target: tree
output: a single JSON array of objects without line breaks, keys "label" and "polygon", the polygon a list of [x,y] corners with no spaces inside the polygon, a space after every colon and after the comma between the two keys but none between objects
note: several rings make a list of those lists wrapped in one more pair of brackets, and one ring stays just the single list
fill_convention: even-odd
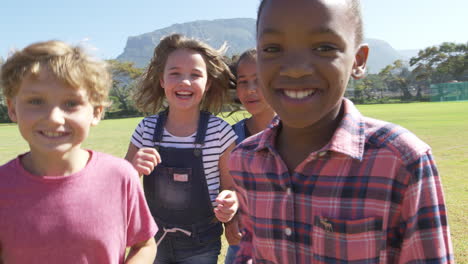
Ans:
[{"label": "tree", "polygon": [[124,115],[133,114],[138,112],[133,105],[133,101],[131,99],[131,90],[137,83],[138,78],[142,75],[143,69],[135,67],[133,62],[123,62],[115,60],[108,60],[108,61],[112,75],[113,81],[112,89],[110,93],[110,97],[113,103],[113,109],[119,112]]},{"label": "tree", "polygon": [[0,123],[4,123],[11,122],[8,115],[8,111],[5,100],[1,94],[0,97]]},{"label": "tree", "polygon": [[417,56],[410,59],[410,66],[414,67],[413,71],[417,81],[425,80],[429,83],[441,83],[455,80],[464,81],[468,80],[468,43],[460,44],[445,42],[438,46],[432,46],[420,51]]},{"label": "tree", "polygon": [[[6,103],[5,99],[3,95],[3,90],[1,86],[0,85],[0,122],[10,122],[10,120],[8,114]],[[4,62],[3,58],[0,55],[0,70]],[[0,84],[1,85],[1,82]]]},{"label": "tree", "polygon": [[378,73],[379,76],[386,85],[390,91],[400,91],[402,95],[402,100],[411,100],[413,96],[410,92],[410,85],[413,77],[411,72],[408,68],[401,60],[397,60],[392,64],[387,66]]}]

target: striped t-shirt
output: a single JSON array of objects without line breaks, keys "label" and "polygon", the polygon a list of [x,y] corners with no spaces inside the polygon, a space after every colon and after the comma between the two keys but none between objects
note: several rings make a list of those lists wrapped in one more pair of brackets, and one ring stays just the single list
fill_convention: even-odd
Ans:
[{"label": "striped t-shirt", "polygon": [[[220,171],[218,165],[220,157],[224,152],[237,138],[231,126],[223,120],[215,116],[211,115],[209,120],[205,139],[205,143],[202,147],[203,161],[203,165],[207,182],[208,189],[213,206],[216,206],[215,199],[219,193],[220,183]],[[196,132],[189,136],[185,137],[178,137],[171,134],[165,129],[164,130],[161,144],[157,143],[153,141],[153,136],[158,117],[158,115],[153,115],[143,119],[136,128],[132,136],[131,141],[137,148],[152,147],[159,145],[163,147],[186,148],[194,148]]]}]

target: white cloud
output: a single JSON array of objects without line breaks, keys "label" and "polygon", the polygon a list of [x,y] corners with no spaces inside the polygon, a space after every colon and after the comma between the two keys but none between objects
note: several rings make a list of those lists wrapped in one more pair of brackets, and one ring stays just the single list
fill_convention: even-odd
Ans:
[{"label": "white cloud", "polygon": [[99,50],[97,47],[92,44],[92,39],[89,37],[85,37],[78,41],[78,45],[84,49],[88,54],[95,56],[98,54]]}]

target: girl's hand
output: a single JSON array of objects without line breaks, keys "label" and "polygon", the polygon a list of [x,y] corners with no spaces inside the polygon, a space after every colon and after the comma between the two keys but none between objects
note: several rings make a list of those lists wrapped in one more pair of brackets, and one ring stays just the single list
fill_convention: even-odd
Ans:
[{"label": "girl's hand", "polygon": [[239,221],[238,217],[234,217],[232,220],[226,223],[225,224],[225,236],[227,240],[229,245],[238,245],[240,242],[242,235],[242,234],[239,229]]},{"label": "girl's hand", "polygon": [[229,222],[233,217],[237,211],[238,207],[238,202],[237,197],[235,192],[231,190],[224,190],[217,196],[216,201],[218,204],[216,208],[214,210],[216,216],[219,221],[224,222]]},{"label": "girl's hand", "polygon": [[147,175],[151,173],[156,166],[160,163],[161,163],[161,158],[157,150],[153,148],[140,148],[135,154],[131,162],[135,169],[141,174]]}]

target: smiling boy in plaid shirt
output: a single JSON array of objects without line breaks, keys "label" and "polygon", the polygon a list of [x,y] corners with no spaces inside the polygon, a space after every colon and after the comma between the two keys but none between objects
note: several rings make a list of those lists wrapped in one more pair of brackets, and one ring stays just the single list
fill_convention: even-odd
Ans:
[{"label": "smiling boy in plaid shirt", "polygon": [[369,48],[362,41],[362,23],[359,0],[263,0],[259,7],[257,26],[258,78],[266,99],[278,115],[269,128],[241,143],[232,153],[230,163],[231,173],[236,181],[242,219],[246,231],[235,263],[244,263],[250,260],[256,263],[454,263],[442,188],[430,147],[407,130],[396,125],[362,116],[352,102],[343,97],[349,78],[359,79],[364,77]]}]

